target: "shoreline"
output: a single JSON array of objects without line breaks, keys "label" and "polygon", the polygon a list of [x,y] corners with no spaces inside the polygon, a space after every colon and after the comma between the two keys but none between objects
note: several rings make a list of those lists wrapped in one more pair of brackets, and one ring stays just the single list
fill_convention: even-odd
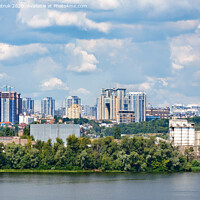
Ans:
[{"label": "shoreline", "polygon": [[[44,173],[52,174],[56,174],[72,173],[70,174],[83,173],[116,173],[149,173],[180,173],[187,172],[185,171],[174,172],[168,171],[156,171],[138,172],[123,171],[115,170],[108,170],[104,171],[100,170],[58,170],[52,169],[46,170],[28,169],[0,169],[0,173],[41,173],[46,174]],[[200,172],[200,167],[193,167],[192,166],[191,171],[187,171],[188,172]]]},{"label": "shoreline", "polygon": [[[57,170],[53,169],[45,170],[29,169],[0,169],[0,173],[52,173],[50,174],[56,173],[54,174],[63,173],[127,173],[126,171],[112,170],[103,171],[99,170]],[[128,173],[130,173],[129,171]]]}]

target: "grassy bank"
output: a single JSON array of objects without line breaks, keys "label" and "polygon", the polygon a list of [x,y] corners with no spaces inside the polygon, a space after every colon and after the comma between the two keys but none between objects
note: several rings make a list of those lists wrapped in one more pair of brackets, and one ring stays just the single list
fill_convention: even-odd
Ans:
[{"label": "grassy bank", "polygon": [[192,172],[200,172],[200,167],[193,167],[191,168]]},{"label": "grassy bank", "polygon": [[115,170],[102,171],[100,170],[44,170],[28,169],[0,169],[0,173],[97,173],[101,172],[112,173],[124,173],[123,171]]},{"label": "grassy bank", "polygon": [[[104,171],[100,170],[57,170],[53,169],[49,170],[45,170],[29,169],[0,169],[0,173],[49,173],[53,174],[69,173],[130,173],[130,172],[117,170],[108,170]],[[133,173],[174,173],[170,171],[169,172],[163,171],[158,171],[154,170],[156,171],[137,172],[132,172]],[[191,172],[200,172],[200,167],[192,167],[191,170]],[[184,171],[179,171],[182,172]],[[176,171],[175,173],[177,173]]]}]

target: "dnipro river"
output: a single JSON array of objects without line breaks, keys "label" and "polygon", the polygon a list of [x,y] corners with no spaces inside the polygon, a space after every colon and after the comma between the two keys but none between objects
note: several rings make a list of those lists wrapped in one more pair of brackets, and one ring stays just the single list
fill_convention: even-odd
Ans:
[{"label": "dnipro river", "polygon": [[106,174],[102,173],[98,174],[23,174],[1,173],[0,176],[0,200],[67,200],[65,199],[74,200],[200,200],[200,173],[183,173],[161,174]]}]

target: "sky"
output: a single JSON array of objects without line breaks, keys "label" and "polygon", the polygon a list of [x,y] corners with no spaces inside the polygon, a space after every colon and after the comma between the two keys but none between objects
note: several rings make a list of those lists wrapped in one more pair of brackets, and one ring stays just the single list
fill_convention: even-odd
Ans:
[{"label": "sky", "polygon": [[82,103],[93,106],[96,102],[96,98],[100,95],[102,88],[124,87],[129,91],[144,91],[147,95],[147,102],[155,106],[170,106],[176,103],[186,104],[196,103],[200,105],[200,0],[89,0],[0,0],[0,86],[7,84],[14,87],[15,91],[20,92],[22,97],[30,97],[34,99],[36,110],[40,110],[40,100],[48,95],[56,99],[56,108],[62,106],[65,98],[70,95],[76,95],[82,98]]}]

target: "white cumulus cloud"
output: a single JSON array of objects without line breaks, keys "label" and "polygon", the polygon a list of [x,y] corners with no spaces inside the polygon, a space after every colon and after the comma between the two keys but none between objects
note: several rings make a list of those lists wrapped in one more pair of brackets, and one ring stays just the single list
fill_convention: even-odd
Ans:
[{"label": "white cumulus cloud", "polygon": [[172,64],[172,69],[174,70],[178,70],[182,69],[186,67],[198,67],[200,62],[200,34],[198,33],[194,33],[196,34],[191,34],[181,35],[172,39],[172,40],[170,43],[171,57],[170,57]]},{"label": "white cumulus cloud", "polygon": [[93,72],[97,70],[97,68],[96,64],[98,64],[98,60],[96,58],[93,54],[89,54],[88,52],[84,50],[79,46],[75,46],[75,44],[70,43],[66,45],[66,53],[69,59],[69,63],[67,67],[67,71],[72,71],[80,73],[84,73],[84,72],[88,73],[89,72]]},{"label": "white cumulus cloud", "polygon": [[43,81],[41,85],[41,90],[45,91],[52,90],[69,90],[69,88],[62,80],[55,77],[53,77],[46,81]]},{"label": "white cumulus cloud", "polygon": [[18,19],[23,23],[24,23],[33,28],[39,28],[53,26],[57,25],[58,26],[74,26],[87,30],[93,29],[97,30],[101,32],[108,33],[111,27],[111,24],[102,22],[97,22],[90,20],[85,12],[63,12],[55,10],[42,9],[35,11],[37,9],[21,9],[19,13],[18,14]]},{"label": "white cumulus cloud", "polygon": [[80,88],[76,90],[77,93],[84,94],[90,94],[92,93],[88,90],[84,88]]},{"label": "white cumulus cloud", "polygon": [[49,51],[44,47],[40,44],[33,44],[17,46],[18,45],[11,45],[4,43],[0,43],[0,60],[4,60],[9,59],[15,57],[23,56],[26,55],[39,54],[43,54]]}]

